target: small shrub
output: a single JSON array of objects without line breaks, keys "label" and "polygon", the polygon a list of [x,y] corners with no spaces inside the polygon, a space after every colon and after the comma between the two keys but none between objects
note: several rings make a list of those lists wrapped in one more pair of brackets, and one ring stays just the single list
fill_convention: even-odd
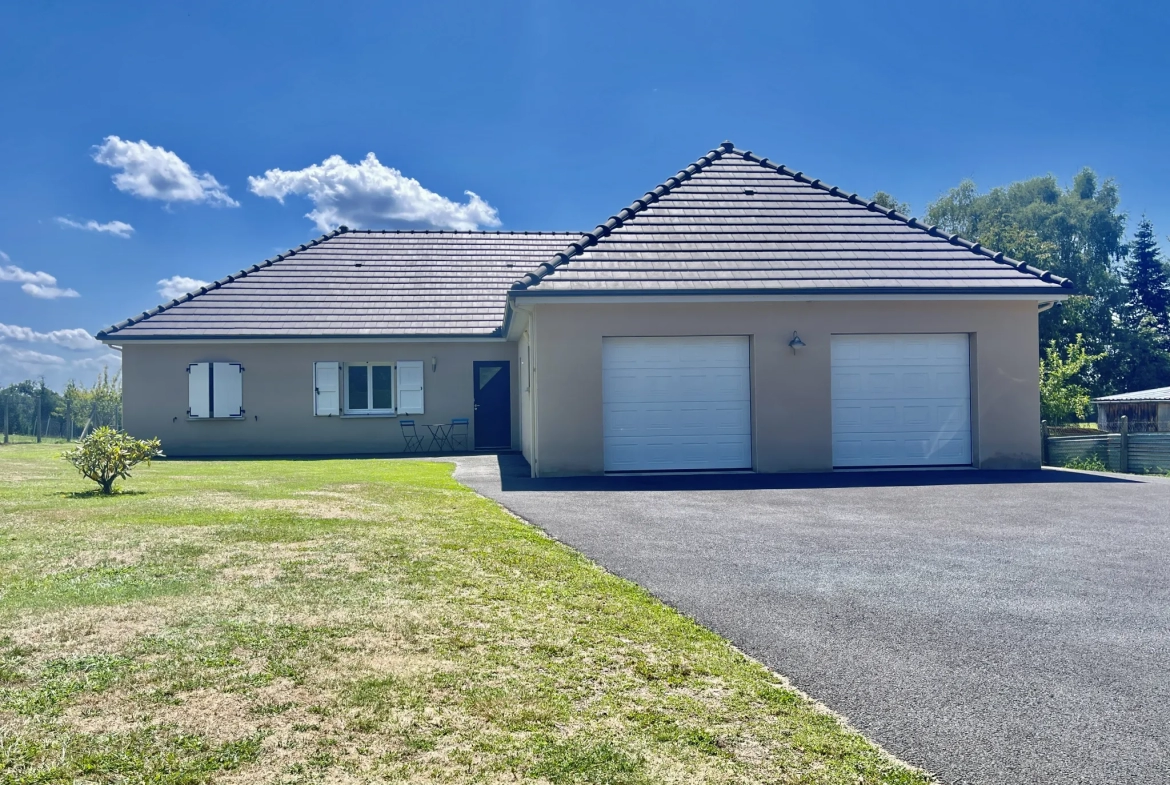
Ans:
[{"label": "small shrub", "polygon": [[94,430],[75,447],[63,453],[62,458],[73,464],[82,475],[98,483],[102,494],[111,494],[115,480],[129,477],[131,468],[140,463],[149,463],[151,459],[162,455],[160,439],[140,440],[134,438],[127,433],[108,426],[104,426]]},{"label": "small shrub", "polygon": [[1106,472],[1110,470],[1099,456],[1087,456],[1067,460],[1063,465],[1064,468],[1089,471]]}]

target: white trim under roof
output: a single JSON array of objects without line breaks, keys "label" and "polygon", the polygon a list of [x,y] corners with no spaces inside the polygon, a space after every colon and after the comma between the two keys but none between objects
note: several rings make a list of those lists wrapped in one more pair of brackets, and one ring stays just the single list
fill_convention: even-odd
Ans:
[{"label": "white trim under roof", "polygon": [[560,302],[587,303],[593,304],[623,302],[647,303],[664,301],[684,303],[715,302],[795,301],[800,302],[843,301],[900,301],[1009,300],[1044,303],[1068,300],[1070,293],[1020,294],[976,294],[964,293],[948,294],[944,293],[868,294],[767,293],[751,294],[628,294],[616,293],[603,295],[541,294],[537,293],[521,295],[526,303]]},{"label": "white trim under roof", "polygon": [[[520,305],[529,306],[542,303],[612,304],[617,303],[653,303],[786,302],[865,301],[1013,301],[1033,302],[1047,306],[1069,299],[1070,293],[1032,294],[971,294],[967,293],[895,294],[823,294],[807,293],[705,294],[640,294],[580,295],[544,294],[533,292],[509,298],[508,309],[504,322],[504,330],[508,340],[517,341],[532,311]],[[519,311],[522,316],[518,319],[513,318],[513,311]]]},{"label": "white trim under roof", "polygon": [[98,340],[111,347],[115,341],[120,345],[153,344],[204,344],[209,343],[260,344],[303,343],[328,344],[349,343],[497,343],[508,342],[505,336],[457,336],[443,335],[431,337],[421,336],[304,336],[293,335],[278,337],[248,337],[214,336],[172,338],[156,336],[140,338],[132,338],[125,335],[117,335]]}]

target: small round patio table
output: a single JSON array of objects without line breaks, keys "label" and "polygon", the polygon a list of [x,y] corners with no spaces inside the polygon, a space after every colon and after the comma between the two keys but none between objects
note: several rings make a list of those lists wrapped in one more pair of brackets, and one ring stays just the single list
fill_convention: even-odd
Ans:
[{"label": "small round patio table", "polygon": [[447,423],[438,423],[434,424],[424,424],[431,436],[428,449],[441,452],[445,449],[451,449],[449,434],[451,424]]}]

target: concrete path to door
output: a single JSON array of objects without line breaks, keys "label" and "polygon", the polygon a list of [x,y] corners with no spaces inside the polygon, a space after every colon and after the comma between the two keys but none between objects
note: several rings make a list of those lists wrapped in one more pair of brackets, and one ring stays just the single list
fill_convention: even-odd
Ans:
[{"label": "concrete path to door", "polygon": [[532,480],[521,457],[474,456],[457,459],[456,478],[715,630],[830,707],[896,755],[953,783],[1142,783],[1170,781],[1170,479],[1141,480],[1052,470],[1029,472],[915,472],[802,475],[710,475]]}]

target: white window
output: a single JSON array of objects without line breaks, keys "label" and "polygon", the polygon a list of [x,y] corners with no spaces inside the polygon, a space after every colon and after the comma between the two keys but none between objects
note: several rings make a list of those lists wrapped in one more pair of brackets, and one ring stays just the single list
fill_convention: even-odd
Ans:
[{"label": "white window", "polygon": [[416,360],[393,363],[370,362],[362,363],[344,363],[333,361],[314,362],[314,414],[318,416],[383,416],[399,414],[423,414],[424,363]]},{"label": "white window", "polygon": [[242,404],[242,380],[243,366],[237,363],[215,362],[190,364],[187,369],[189,376],[189,397],[188,416],[193,419],[242,419],[244,415]]},{"label": "white window", "polygon": [[345,414],[370,415],[379,414],[384,415],[395,414],[393,376],[393,365],[388,363],[347,363],[344,367],[345,393]]}]

